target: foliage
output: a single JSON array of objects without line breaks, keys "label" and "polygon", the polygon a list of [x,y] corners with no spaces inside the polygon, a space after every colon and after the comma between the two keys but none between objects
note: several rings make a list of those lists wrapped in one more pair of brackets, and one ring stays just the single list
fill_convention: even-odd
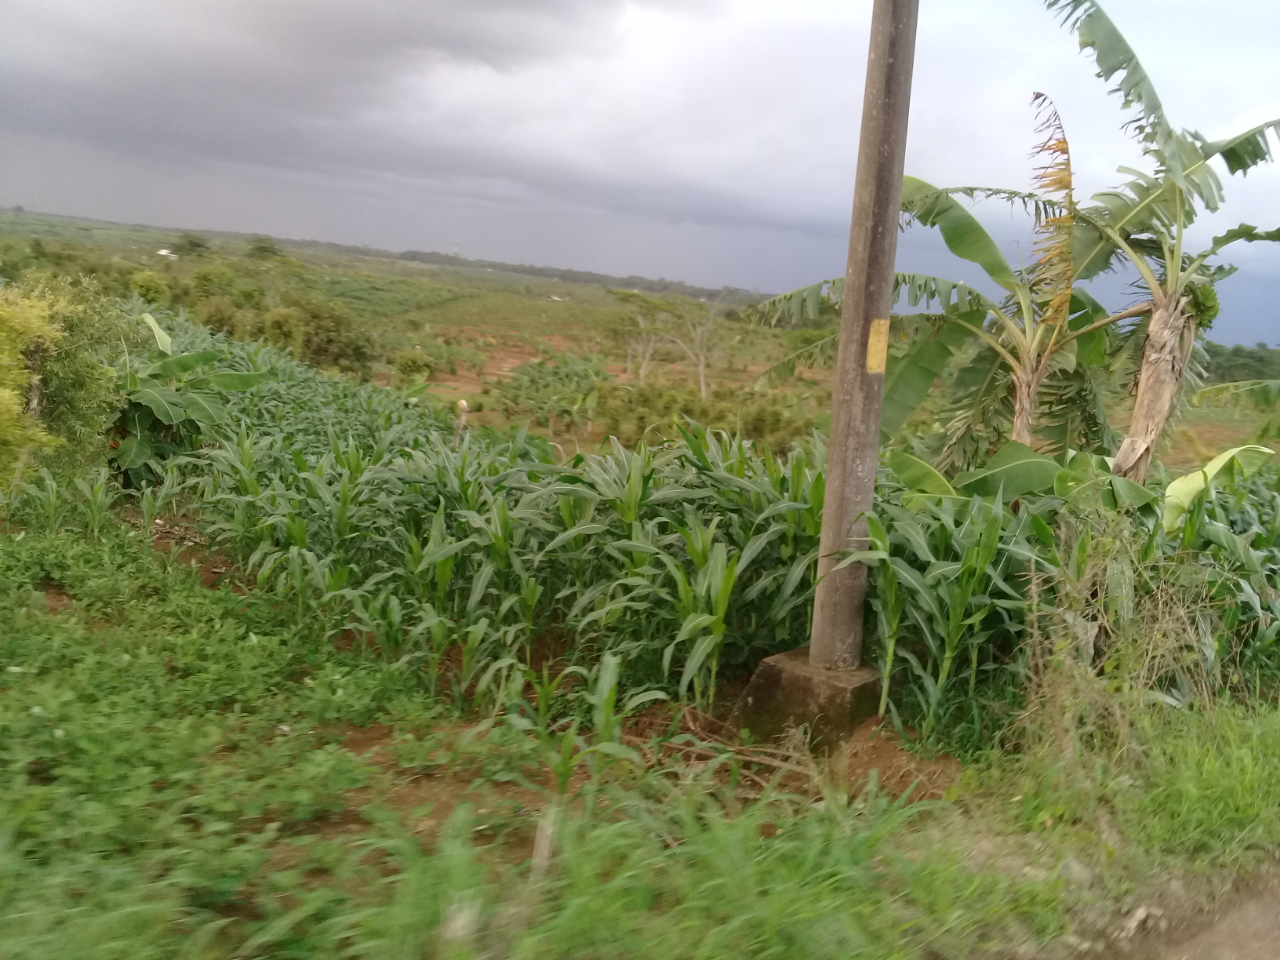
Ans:
[{"label": "foliage", "polygon": [[4,340],[0,391],[3,395],[5,456],[3,460],[5,473],[18,466],[21,450],[35,446],[47,446],[52,436],[70,442],[78,455],[93,450],[119,405],[114,376],[107,364],[122,350],[139,341],[140,329],[134,321],[96,290],[91,282],[72,283],[61,281],[26,281],[0,289],[0,332]]},{"label": "foliage", "polygon": [[[946,726],[949,744],[978,750],[1012,720],[1026,668],[1028,632],[1045,610],[1066,618],[1087,651],[1086,669],[1109,670],[1105,651],[1111,635],[1136,630],[1147,597],[1163,603],[1170,589],[1204,594],[1206,610],[1180,648],[1192,654],[1204,677],[1198,687],[1181,660],[1149,672],[1140,689],[1179,705],[1229,690],[1253,669],[1276,675],[1275,643],[1280,629],[1280,475],[1256,472],[1270,452],[1258,447],[1231,451],[1171,484],[1161,503],[1158,494],[1112,473],[1107,459],[1076,453],[1065,466],[1010,445],[985,470],[947,480],[926,464],[900,451],[890,461],[903,488],[883,494],[874,518],[870,549],[852,556],[871,563],[881,662],[887,679],[900,672],[905,695],[897,702],[929,735]],[[978,495],[1002,492],[1018,499],[1006,506]],[[958,678],[956,663],[968,669]]]},{"label": "foliage", "polygon": [[[529,809],[483,809],[492,780],[521,771],[536,737],[502,724],[451,751],[458,767],[479,756],[493,767],[455,781],[462,801],[400,811],[391,802],[385,773],[331,733],[341,725],[395,723],[402,742],[450,743],[456,723],[425,710],[403,670],[365,651],[317,643],[308,626],[283,619],[268,594],[205,588],[186,565],[156,553],[120,522],[110,523],[97,543],[75,534],[86,504],[72,489],[63,531],[0,539],[0,803],[6,811],[5,844],[0,849],[0,951],[17,960],[42,960],[77,955],[103,958],[277,956],[323,958],[443,949],[462,955],[488,950],[552,957],[582,952],[645,957],[767,956],[797,948],[817,957],[962,956],[974,939],[1046,939],[1061,927],[1053,884],[1006,879],[939,850],[920,857],[902,835],[925,809],[871,793],[853,801],[834,790],[821,806],[773,792],[758,800],[739,799],[721,776],[735,763],[729,752],[699,769],[685,765],[631,778],[586,770],[599,784],[589,803],[562,803],[526,787]],[[499,866],[536,831],[543,839],[531,865]],[[504,817],[517,838],[505,847],[492,831]],[[48,609],[45,590],[68,599],[61,610]],[[590,693],[602,705],[610,688],[596,680]],[[584,721],[597,708],[583,698]]]},{"label": "foliage", "polygon": [[27,396],[32,376],[27,364],[31,353],[51,346],[62,333],[47,320],[47,307],[42,303],[23,297],[12,287],[0,288],[0,482],[8,482],[20,467],[23,453],[33,447],[48,445],[53,441],[36,417],[27,412]]},{"label": "foliage", "polygon": [[506,379],[485,386],[496,395],[499,409],[509,418],[528,417],[540,426],[560,425],[568,429],[585,425],[595,419],[600,388],[614,381],[599,359],[560,354],[525,363],[514,368]]},{"label": "foliage", "polygon": [[599,388],[595,411],[608,436],[617,436],[624,445],[630,446],[641,440],[678,439],[685,424],[692,420],[709,428],[763,442],[780,452],[811,435],[814,424],[809,408],[817,405],[808,397],[775,391],[759,391],[730,387],[716,387],[704,401],[694,387],[651,384],[644,387],[619,384],[607,384]]},{"label": "foliage", "polygon": [[1207,356],[1206,381],[1210,384],[1220,384],[1243,381],[1280,380],[1280,349],[1260,343],[1252,347],[1240,345],[1226,346],[1209,341],[1204,344]]},{"label": "foliage", "polygon": [[342,305],[313,295],[288,291],[280,296],[278,305],[267,312],[260,321],[260,326],[249,331],[250,336],[260,336],[268,343],[285,349],[299,359],[320,367],[330,367],[367,377],[375,349],[364,331],[359,330],[351,313]]},{"label": "foliage", "polygon": [[137,368],[127,367],[119,373],[118,388],[126,402],[111,430],[112,446],[110,460],[117,471],[126,476],[135,489],[148,484],[163,470],[163,460],[178,454],[197,450],[204,432],[228,419],[222,396],[228,391],[248,390],[270,378],[270,371],[243,372],[213,368],[223,358],[215,349],[169,356],[167,338],[158,334],[160,346],[152,362]]},{"label": "foliage", "polygon": [[283,251],[273,238],[265,236],[256,236],[250,238],[245,255],[251,259],[264,260],[269,260],[283,255]]},{"label": "foliage", "polygon": [[129,282],[130,290],[147,303],[160,304],[167,304],[170,297],[170,288],[164,277],[152,270],[142,270],[134,273]]},{"label": "foliage", "polygon": [[[664,653],[679,634],[674,671],[713,629],[714,590],[703,574],[718,556],[736,564],[735,603],[721,639],[691,674],[709,677],[716,665],[749,666],[762,654],[795,644],[806,632],[822,485],[822,447],[778,457],[699,428],[673,450],[640,447],[554,464],[547,448],[521,436],[496,444],[467,433],[457,449],[443,440],[448,429],[407,403],[392,415],[390,397],[363,408],[375,396],[287,364],[268,350],[250,355],[233,342],[173,321],[178,343],[192,353],[216,344],[236,368],[277,369],[280,380],[226,398],[230,417],[221,445],[201,455],[200,496],[215,539],[244,558],[264,586],[286,598],[315,629],[336,633],[353,621],[371,636],[414,638],[408,648],[429,663],[458,662],[458,672],[441,680],[460,694],[478,683],[486,669],[557,637],[574,637],[574,661],[589,662],[608,649],[627,653],[628,669],[661,681]],[[714,517],[732,509],[731,523]]]},{"label": "foliage", "polygon": [[210,252],[210,245],[208,239],[201,234],[189,231],[181,233],[173,243],[171,249],[180,256],[199,257],[206,255]]},{"label": "foliage", "polygon": [[1149,76],[1133,50],[1095,0],[1045,0],[1079,35],[1081,48],[1091,51],[1103,79],[1119,78],[1113,92],[1121,94],[1125,108],[1139,108],[1126,125],[1138,140],[1154,172],[1120,168],[1131,180],[1122,187],[1097,194],[1092,205],[1080,209],[1074,225],[1074,276],[1083,280],[1109,270],[1121,257],[1136,269],[1152,301],[1152,315],[1146,334],[1131,431],[1117,452],[1119,472],[1142,481],[1158,441],[1181,398],[1184,375],[1197,333],[1196,316],[1201,315],[1210,322],[1217,309],[1212,285],[1234,271],[1212,260],[1235,242],[1280,241],[1280,230],[1262,231],[1247,223],[1228,230],[1197,254],[1188,250],[1186,233],[1201,209],[1216,213],[1223,200],[1222,184],[1211,162],[1221,158],[1231,174],[1243,173],[1272,158],[1269,136],[1280,136],[1280,120],[1269,121],[1227,140],[1211,141],[1192,131],[1177,131],[1169,121]]}]

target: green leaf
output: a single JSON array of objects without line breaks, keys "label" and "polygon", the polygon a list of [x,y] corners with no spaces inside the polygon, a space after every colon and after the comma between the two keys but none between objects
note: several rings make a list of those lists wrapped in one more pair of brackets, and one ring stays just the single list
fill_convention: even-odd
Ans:
[{"label": "green leaf", "polygon": [[147,368],[141,372],[141,376],[156,379],[167,379],[180,377],[199,367],[216,361],[222,358],[222,354],[217,351],[209,350],[170,357]]},{"label": "green leaf", "polygon": [[1126,108],[1137,105],[1142,115],[1134,121],[1135,131],[1147,141],[1163,142],[1171,132],[1160,99],[1150,78],[1127,41],[1095,0],[1046,0],[1046,8],[1052,11],[1062,11],[1064,21],[1077,31],[1081,50],[1092,50],[1101,79],[1108,80],[1120,73],[1120,78],[1112,92],[1121,94]]},{"label": "green leaf", "polygon": [[151,443],[144,438],[136,435],[123,439],[114,454],[118,469],[123,470],[134,469],[141,466],[153,457],[154,451]]},{"label": "green leaf", "polygon": [[1280,136],[1280,118],[1259,125],[1237,136],[1219,141],[1202,143],[1202,149],[1209,155],[1221,156],[1232,174],[1246,172],[1254,166],[1271,160],[1272,156],[1267,134],[1271,133]]},{"label": "green leaf", "polygon": [[994,240],[971,213],[955,198],[922,180],[909,176],[904,178],[902,209],[925,225],[938,227],[948,248],[956,255],[979,265],[1001,287],[1011,292],[1019,288],[1019,284],[1013,271]]},{"label": "green leaf", "polygon": [[938,379],[942,377],[955,352],[973,336],[972,327],[981,326],[985,311],[973,311],[960,316],[969,326],[950,317],[940,317],[931,331],[917,335],[903,355],[889,357],[885,378],[881,415],[881,430],[895,434],[923,401]]},{"label": "green leaf", "polygon": [[129,399],[146,406],[162,422],[169,425],[177,424],[187,417],[182,398],[170,387],[160,384],[146,383],[137,390],[128,394]]},{"label": "green leaf", "polygon": [[1246,478],[1274,455],[1274,451],[1262,446],[1247,445],[1229,449],[1216,457],[1201,469],[1189,473],[1170,482],[1166,489],[1163,516],[1163,524],[1166,532],[1172,532],[1194,503],[1210,489],[1216,477],[1225,470],[1237,471]]},{"label": "green leaf", "polygon": [[196,391],[184,391],[181,395],[183,404],[189,417],[201,424],[217,424],[222,422],[226,419],[227,411],[221,399],[216,394]]},{"label": "green leaf", "polygon": [[956,475],[953,486],[961,492],[969,495],[994,496],[1002,492],[1005,498],[1010,499],[1051,489],[1062,467],[1052,458],[1039,454],[1017,441],[1010,441],[990,460],[985,468]]},{"label": "green leaf", "polygon": [[191,389],[202,390],[243,391],[274,379],[276,375],[273,371],[247,372],[235,372],[229,371],[216,373],[189,381],[186,385]]},{"label": "green leaf", "polygon": [[140,319],[149,326],[154,337],[158,348],[161,352],[167,355],[172,355],[172,341],[170,335],[160,327],[154,318],[150,313],[143,313]]},{"label": "green leaf", "polygon": [[1120,508],[1135,506],[1142,506],[1154,502],[1159,498],[1156,493],[1133,481],[1123,477],[1111,477],[1110,484]]},{"label": "green leaf", "polygon": [[[957,493],[945,477],[928,463],[901,450],[893,450],[888,457],[889,466],[902,483],[914,494],[925,494],[931,497],[956,497]],[[918,502],[923,498],[911,497],[913,501]],[[911,506],[907,501],[908,497],[904,497],[904,504]]]}]

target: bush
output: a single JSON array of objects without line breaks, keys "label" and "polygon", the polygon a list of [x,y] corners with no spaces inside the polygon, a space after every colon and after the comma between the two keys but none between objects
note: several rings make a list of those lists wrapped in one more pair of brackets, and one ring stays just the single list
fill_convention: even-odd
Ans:
[{"label": "bush", "polygon": [[135,351],[150,335],[136,319],[126,314],[114,300],[104,295],[92,280],[84,278],[78,283],[60,280],[28,288],[30,297],[44,304],[49,321],[62,335],[34,366],[45,389],[40,414],[51,432],[83,449],[86,444],[100,443],[104,429],[121,405],[111,365],[123,350]]},{"label": "bush", "polygon": [[345,306],[316,296],[289,291],[281,297],[280,305],[269,311],[263,319],[261,334],[268,343],[285,348],[296,358],[317,366],[335,368],[367,377],[374,352],[365,334],[356,329],[354,319]]},{"label": "bush", "polygon": [[0,289],[0,482],[7,482],[19,468],[24,452],[30,448],[47,446],[53,441],[36,418],[27,412],[28,393],[33,379],[28,364],[32,354],[50,350],[61,334],[48,320],[48,310],[44,304],[25,298],[12,288]]},{"label": "bush", "polygon": [[236,333],[238,312],[234,302],[227,296],[217,295],[201,300],[194,309],[195,317],[199,323],[219,332],[232,334]]},{"label": "bush", "polygon": [[272,238],[265,236],[256,236],[251,239],[245,255],[251,259],[268,260],[281,256],[283,252],[279,246]]},{"label": "bush", "polygon": [[763,394],[732,387],[716,387],[704,402],[695,387],[652,384],[641,387],[609,383],[600,387],[596,414],[604,423],[607,434],[616,436],[628,446],[643,438],[650,440],[679,437],[679,426],[689,418],[710,428],[723,430],[766,443],[776,450],[784,450],[814,429],[814,420],[798,399],[788,394],[773,392]]},{"label": "bush", "polygon": [[170,288],[164,277],[150,270],[141,270],[134,273],[129,282],[130,289],[146,302],[152,304],[167,304],[170,297]]},{"label": "bush", "polygon": [[402,349],[393,352],[389,358],[399,377],[404,381],[415,381],[424,377],[429,378],[438,363],[438,359],[419,347],[409,349]]},{"label": "bush", "polygon": [[528,416],[540,426],[550,426],[557,421],[567,426],[590,421],[594,418],[597,405],[598,387],[613,380],[597,358],[582,358],[566,354],[529,362],[515,368],[508,379],[490,387],[496,391],[501,410],[508,417]]},{"label": "bush", "polygon": [[226,264],[218,263],[201,267],[192,275],[191,284],[193,297],[197,301],[216,296],[230,297],[236,280],[235,272]]},{"label": "bush", "polygon": [[207,254],[210,248],[208,240],[200,234],[192,232],[183,232],[172,245],[171,249],[176,253],[182,256],[198,257]]},{"label": "bush", "polygon": [[20,463],[23,450],[51,446],[55,437],[72,442],[77,453],[101,440],[103,430],[121,405],[113,372],[106,364],[123,348],[138,345],[140,328],[89,283],[60,282],[10,285],[0,290],[0,476],[9,477]]}]

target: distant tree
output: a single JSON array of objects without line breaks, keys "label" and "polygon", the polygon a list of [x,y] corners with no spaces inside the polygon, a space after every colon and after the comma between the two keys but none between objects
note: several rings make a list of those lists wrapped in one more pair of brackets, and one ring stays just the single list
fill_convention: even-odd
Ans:
[{"label": "distant tree", "polygon": [[141,270],[134,273],[130,279],[129,288],[144,301],[150,304],[167,304],[170,297],[170,289],[165,278],[153,271],[147,270]]},{"label": "distant tree", "polygon": [[198,233],[192,232],[182,232],[170,248],[179,255],[192,257],[206,255],[210,249],[209,239]]},{"label": "distant tree", "polygon": [[259,311],[265,308],[267,296],[265,289],[260,285],[252,281],[244,280],[239,280],[233,286],[230,294],[231,298],[238,307]]},{"label": "distant tree", "polygon": [[250,240],[246,256],[253,259],[268,260],[281,256],[283,252],[279,245],[272,238],[265,236],[255,236]]},{"label": "distant tree", "polygon": [[618,328],[617,333],[626,356],[626,374],[632,376],[633,361],[638,362],[638,383],[641,388],[645,386],[649,369],[655,353],[664,338],[664,324],[675,318],[671,306],[664,302],[647,297],[635,291],[625,290],[611,290],[610,292],[629,309],[627,317]]},{"label": "distant tree", "polygon": [[25,208],[21,205],[15,205],[12,207],[12,211],[14,214],[21,215],[25,212]]},{"label": "distant tree", "polygon": [[1237,345],[1228,347],[1207,340],[1204,345],[1208,359],[1206,366],[1206,380],[1210,383],[1224,383],[1238,381],[1267,380],[1280,380],[1280,349],[1259,343],[1252,347]]},{"label": "distant tree", "polygon": [[199,268],[192,276],[191,283],[193,296],[197,302],[215,296],[230,297],[237,277],[233,270],[225,264],[216,263]]},{"label": "distant tree", "polygon": [[700,395],[703,401],[707,401],[708,393],[706,371],[711,352],[714,347],[719,323],[719,316],[714,306],[694,301],[688,302],[672,308],[673,321],[662,331],[664,337],[684,350],[697,369]]},{"label": "distant tree", "polygon": [[345,305],[295,291],[289,291],[281,296],[279,305],[267,312],[262,321],[262,337],[271,343],[289,349],[297,358],[321,367],[335,367],[344,371],[366,376],[373,357],[373,348],[366,331],[359,329]]}]

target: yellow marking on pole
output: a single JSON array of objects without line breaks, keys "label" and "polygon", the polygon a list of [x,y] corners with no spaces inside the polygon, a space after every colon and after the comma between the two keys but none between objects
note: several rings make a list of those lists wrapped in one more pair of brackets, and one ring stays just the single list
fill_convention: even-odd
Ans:
[{"label": "yellow marking on pole", "polygon": [[872,321],[867,344],[866,361],[866,369],[868,373],[884,374],[886,368],[890,320],[881,318]]}]

